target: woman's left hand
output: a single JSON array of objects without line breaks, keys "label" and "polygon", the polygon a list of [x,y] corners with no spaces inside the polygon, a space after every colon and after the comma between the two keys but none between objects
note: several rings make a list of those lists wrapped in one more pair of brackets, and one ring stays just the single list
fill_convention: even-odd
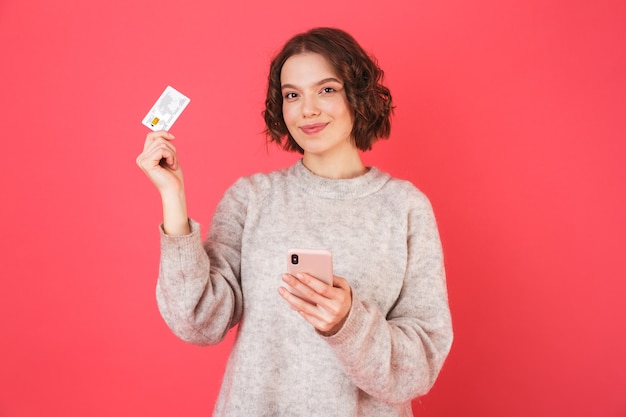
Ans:
[{"label": "woman's left hand", "polygon": [[338,332],[342,327],[347,318],[352,302],[351,287],[345,279],[337,276],[333,276],[333,287],[309,274],[299,273],[294,275],[285,274],[282,278],[284,282],[303,296],[303,298],[293,294],[284,287],[279,287],[279,293],[289,304],[292,309],[296,311],[322,334],[326,336],[331,336]]}]

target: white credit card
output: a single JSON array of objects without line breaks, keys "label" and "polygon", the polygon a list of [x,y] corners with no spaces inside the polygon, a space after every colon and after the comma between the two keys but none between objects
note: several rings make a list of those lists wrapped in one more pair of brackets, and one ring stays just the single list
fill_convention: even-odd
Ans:
[{"label": "white credit card", "polygon": [[190,99],[169,85],[164,91],[150,110],[141,123],[154,131],[161,130],[169,130],[185,108],[189,104]]}]

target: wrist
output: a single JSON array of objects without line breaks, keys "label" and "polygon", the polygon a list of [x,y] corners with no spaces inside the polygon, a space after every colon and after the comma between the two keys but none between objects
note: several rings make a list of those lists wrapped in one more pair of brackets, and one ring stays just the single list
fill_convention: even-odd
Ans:
[{"label": "wrist", "polygon": [[162,194],[163,212],[163,229],[166,234],[171,235],[188,235],[191,231],[186,206],[186,201],[184,191],[180,190],[179,192],[175,193]]}]

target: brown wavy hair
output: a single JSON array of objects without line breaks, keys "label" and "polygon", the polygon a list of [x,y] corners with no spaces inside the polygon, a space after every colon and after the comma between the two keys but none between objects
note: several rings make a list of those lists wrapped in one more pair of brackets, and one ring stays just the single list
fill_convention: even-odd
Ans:
[{"label": "brown wavy hair", "polygon": [[392,99],[389,89],[382,84],[384,73],[379,67],[375,58],[369,56],[350,34],[336,28],[315,28],[292,37],[271,62],[268,80],[268,87],[263,115],[266,125],[265,132],[268,143],[275,142],[288,151],[296,151],[302,154],[304,150],[300,147],[289,132],[285,124],[282,111],[283,99],[280,79],[282,68],[287,59],[294,55],[305,53],[317,53],[326,58],[344,84],[347,99],[354,113],[352,136],[358,149],[363,151],[370,150],[376,140],[389,137],[391,126],[390,120],[393,110]]}]

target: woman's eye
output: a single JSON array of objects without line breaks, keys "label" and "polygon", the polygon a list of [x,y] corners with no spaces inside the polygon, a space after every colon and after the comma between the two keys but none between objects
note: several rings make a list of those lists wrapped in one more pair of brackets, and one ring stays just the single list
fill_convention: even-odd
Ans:
[{"label": "woman's eye", "polygon": [[322,92],[326,94],[331,93],[337,91],[334,88],[330,87],[326,87],[322,89]]},{"label": "woman's eye", "polygon": [[292,92],[288,92],[290,93],[286,93],[284,97],[287,99],[293,99],[297,97],[297,94]]}]

